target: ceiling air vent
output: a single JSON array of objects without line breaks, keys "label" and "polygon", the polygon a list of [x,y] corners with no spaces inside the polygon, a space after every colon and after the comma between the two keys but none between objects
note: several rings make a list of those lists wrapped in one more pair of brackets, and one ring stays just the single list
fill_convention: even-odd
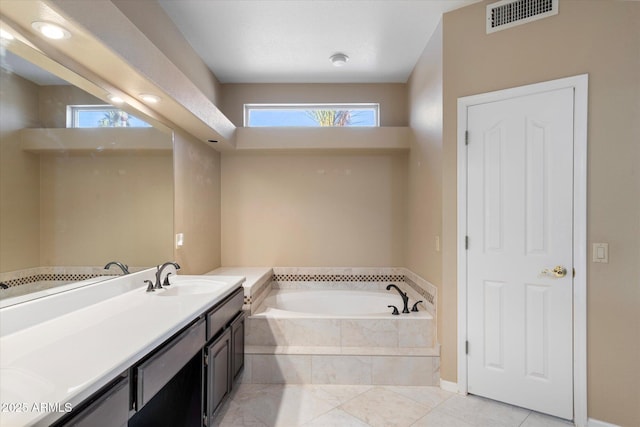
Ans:
[{"label": "ceiling air vent", "polygon": [[554,15],[558,14],[558,0],[503,0],[487,5],[486,10],[486,32],[491,33]]}]

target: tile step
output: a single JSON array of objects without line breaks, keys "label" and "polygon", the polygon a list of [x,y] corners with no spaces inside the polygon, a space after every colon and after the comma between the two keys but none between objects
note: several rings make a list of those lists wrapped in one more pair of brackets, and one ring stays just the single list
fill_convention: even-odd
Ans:
[{"label": "tile step", "polygon": [[434,347],[352,347],[326,346],[267,346],[245,345],[245,354],[280,354],[303,355],[328,355],[361,356],[440,356],[440,349],[439,344]]}]

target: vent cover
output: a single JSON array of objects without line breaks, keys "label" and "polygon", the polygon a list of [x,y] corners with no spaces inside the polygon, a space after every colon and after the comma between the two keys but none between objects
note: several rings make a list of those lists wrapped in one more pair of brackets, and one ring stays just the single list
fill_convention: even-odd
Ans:
[{"label": "vent cover", "polygon": [[503,0],[486,6],[486,32],[490,33],[505,29],[554,15],[558,14],[558,0]]}]

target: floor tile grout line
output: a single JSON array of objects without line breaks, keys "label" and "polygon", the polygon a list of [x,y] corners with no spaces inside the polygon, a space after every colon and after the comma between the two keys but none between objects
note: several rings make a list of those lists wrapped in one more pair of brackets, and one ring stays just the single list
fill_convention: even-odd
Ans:
[{"label": "floor tile grout line", "polygon": [[532,411],[529,410],[528,414],[527,415],[518,426],[520,427],[523,426],[527,419],[531,416],[532,412]]}]

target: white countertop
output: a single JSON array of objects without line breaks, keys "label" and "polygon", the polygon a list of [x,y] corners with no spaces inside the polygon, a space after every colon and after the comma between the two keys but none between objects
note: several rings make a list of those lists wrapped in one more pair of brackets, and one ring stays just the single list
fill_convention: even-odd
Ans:
[{"label": "white countertop", "polygon": [[273,269],[270,267],[221,267],[205,274],[210,275],[223,275],[242,276],[246,278],[245,282],[243,284],[243,288],[250,288],[256,284],[260,283],[268,277],[273,276]]},{"label": "white countertop", "polygon": [[[178,286],[189,286],[189,278],[208,280],[215,291],[190,295],[162,296],[163,290],[147,293],[142,282],[140,287],[4,335],[0,339],[0,400],[2,407],[0,414],[0,426],[34,426],[49,425],[64,414],[64,404],[70,404],[74,407],[136,363],[140,359],[233,291],[241,286],[245,278],[236,276],[177,276],[170,279]],[[60,404],[61,412],[32,411],[35,403],[39,408],[42,403],[51,405]],[[26,408],[26,412],[15,412],[16,405]],[[6,320],[0,309],[0,321]],[[100,286],[108,286],[113,284],[106,282]],[[68,291],[69,296],[78,291]]]}]

